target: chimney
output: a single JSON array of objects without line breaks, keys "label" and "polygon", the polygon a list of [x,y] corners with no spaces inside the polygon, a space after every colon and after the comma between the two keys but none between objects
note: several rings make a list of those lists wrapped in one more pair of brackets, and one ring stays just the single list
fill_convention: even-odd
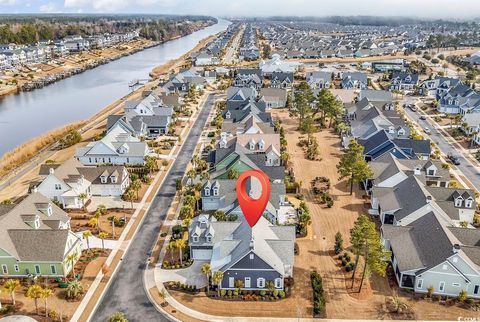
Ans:
[{"label": "chimney", "polygon": [[50,169],[49,167],[49,172],[50,174],[54,174],[55,171],[53,167],[51,167]]},{"label": "chimney", "polygon": [[453,253],[458,253],[460,249],[460,245],[458,244],[454,244],[453,247]]}]

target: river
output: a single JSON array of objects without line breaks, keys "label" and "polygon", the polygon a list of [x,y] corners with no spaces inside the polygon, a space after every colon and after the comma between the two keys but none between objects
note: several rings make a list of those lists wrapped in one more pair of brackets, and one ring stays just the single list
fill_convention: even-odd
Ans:
[{"label": "river", "polygon": [[0,156],[12,149],[37,136],[64,125],[89,118],[109,104],[129,93],[128,83],[135,79],[146,79],[153,68],[183,55],[192,49],[203,39],[226,29],[230,22],[225,20],[219,19],[217,24],[208,27],[181,38],[173,40],[122,58],[81,73],[34,91],[10,95],[0,99]]}]

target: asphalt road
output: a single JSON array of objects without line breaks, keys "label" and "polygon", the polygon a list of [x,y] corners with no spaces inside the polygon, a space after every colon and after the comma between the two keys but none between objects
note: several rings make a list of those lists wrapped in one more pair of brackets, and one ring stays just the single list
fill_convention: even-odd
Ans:
[{"label": "asphalt road", "polygon": [[105,294],[97,309],[92,316],[91,321],[105,322],[112,313],[122,311],[130,322],[143,321],[169,321],[166,317],[157,311],[148,298],[143,283],[144,271],[149,254],[158,236],[162,224],[176,192],[175,181],[183,176],[195,149],[196,145],[214,103],[214,95],[210,94],[206,100],[198,117],[184,143],[168,175],[159,190],[143,222],[133,240]]},{"label": "asphalt road", "polygon": [[[424,130],[427,126],[431,132],[428,136],[425,132],[421,133],[423,136],[427,137],[432,141],[436,143],[441,152],[446,155],[450,154],[457,155],[460,160],[460,165],[456,166],[450,163],[451,168],[455,170],[457,169],[474,185],[477,191],[480,191],[480,172],[470,161],[465,158],[463,154],[448,142],[446,138],[435,129],[433,125],[429,123],[428,118],[425,121],[420,119],[421,114],[418,111],[416,112],[411,111],[409,108],[405,108],[406,113],[420,125]],[[417,98],[406,97],[405,102],[414,102]]]}]

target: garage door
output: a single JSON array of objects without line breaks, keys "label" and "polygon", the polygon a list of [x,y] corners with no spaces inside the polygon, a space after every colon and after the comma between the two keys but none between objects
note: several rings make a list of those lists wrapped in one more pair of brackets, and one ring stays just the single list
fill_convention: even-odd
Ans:
[{"label": "garage door", "polygon": [[194,249],[193,252],[193,259],[200,260],[210,260],[212,255],[212,250],[198,249]]}]

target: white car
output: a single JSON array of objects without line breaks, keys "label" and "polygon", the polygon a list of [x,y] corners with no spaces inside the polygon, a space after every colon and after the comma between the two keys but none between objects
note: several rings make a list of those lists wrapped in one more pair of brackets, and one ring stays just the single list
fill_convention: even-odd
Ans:
[{"label": "white car", "polygon": [[424,131],[426,134],[431,134],[431,130],[427,127],[426,128],[425,126]]}]

